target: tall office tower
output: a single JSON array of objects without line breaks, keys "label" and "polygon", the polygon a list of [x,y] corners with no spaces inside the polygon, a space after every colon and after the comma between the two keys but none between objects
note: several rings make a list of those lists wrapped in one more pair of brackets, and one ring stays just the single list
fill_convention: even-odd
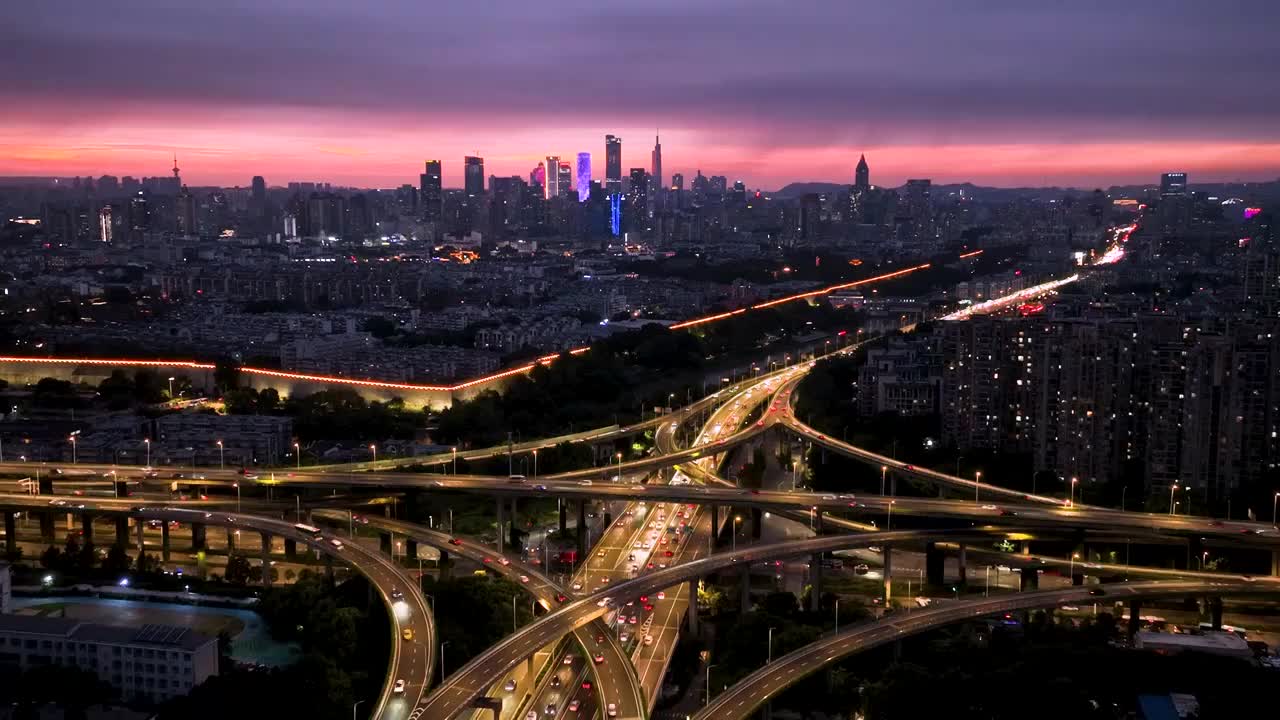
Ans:
[{"label": "tall office tower", "polygon": [[728,182],[726,176],[715,175],[710,177],[709,182],[709,192],[714,199],[723,199],[728,190]]},{"label": "tall office tower", "polygon": [[106,205],[99,210],[99,240],[102,242],[111,242],[113,229],[113,211],[111,205]]},{"label": "tall office tower", "polygon": [[176,199],[176,206],[175,211],[177,232],[183,235],[197,235],[196,218],[196,205],[194,196],[185,185],[181,189]]},{"label": "tall office tower", "polygon": [[573,187],[572,180],[572,166],[567,162],[561,162],[558,163],[557,184],[558,196],[567,196]]},{"label": "tall office tower", "polygon": [[482,157],[470,156],[466,156],[464,160],[465,167],[464,185],[465,193],[468,197],[478,197],[484,193],[484,161]]},{"label": "tall office tower", "polygon": [[548,200],[559,196],[559,169],[560,161],[558,156],[547,156],[545,160],[545,196]]},{"label": "tall office tower", "polygon": [[257,208],[265,207],[266,199],[266,190],[265,179],[261,176],[253,176],[251,183],[251,201]]},{"label": "tall office tower", "polygon": [[443,218],[443,200],[441,160],[430,160],[425,162],[425,171],[420,175],[419,202],[422,219],[429,222],[437,222]]},{"label": "tall office tower", "polygon": [[297,216],[291,213],[286,213],[283,218],[283,233],[286,238],[298,238],[298,220]]},{"label": "tall office tower", "polygon": [[591,180],[591,156],[589,152],[582,152],[577,154],[576,179],[576,186],[578,193],[578,198],[580,202],[585,202],[590,198]]},{"label": "tall office tower", "polygon": [[623,192],[622,181],[622,138],[612,135],[606,135],[605,140],[606,173],[605,182],[605,192],[610,195]]},{"label": "tall office tower", "polygon": [[647,210],[649,180],[646,170],[642,168],[631,168],[629,176],[629,186],[627,194],[627,223],[628,231],[638,231],[647,227],[648,209]]},{"label": "tall office tower", "polygon": [[128,209],[129,243],[136,245],[141,243],[145,234],[150,230],[151,215],[148,200],[144,191],[137,191],[130,201]]},{"label": "tall office tower", "polygon": [[1161,196],[1165,197],[1186,195],[1187,189],[1187,174],[1184,172],[1172,172],[1162,174],[1161,179]]},{"label": "tall office tower", "polygon": [[662,151],[659,136],[655,134],[655,144],[651,158],[651,181],[653,190],[658,191],[663,189]]},{"label": "tall office tower", "polygon": [[854,189],[857,191],[864,192],[870,189],[869,176],[869,168],[864,154],[862,155],[856,167]]},{"label": "tall office tower", "polygon": [[540,162],[530,173],[530,185],[536,185],[545,189],[546,181],[546,172],[544,163]]},{"label": "tall office tower", "polygon": [[931,179],[908,179],[904,188],[904,196],[901,205],[905,210],[905,216],[910,222],[910,239],[918,244],[933,239],[933,219],[931,197]]}]

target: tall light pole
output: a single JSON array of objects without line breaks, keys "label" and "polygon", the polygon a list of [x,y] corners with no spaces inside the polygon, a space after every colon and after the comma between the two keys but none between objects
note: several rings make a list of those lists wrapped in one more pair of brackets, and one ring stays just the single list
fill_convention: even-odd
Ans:
[{"label": "tall light pole", "polygon": [[442,641],[440,647],[440,660],[441,682],[443,682],[445,675],[445,648],[449,643],[449,641]]},{"label": "tall light pole", "polygon": [[372,454],[372,460],[376,465],[377,459],[377,449],[375,444],[369,444],[369,448]]},{"label": "tall light pole", "polygon": [[1070,482],[1069,493],[1068,507],[1074,507],[1074,489],[1078,481],[1078,477],[1072,477]]},{"label": "tall light pole", "polygon": [[517,630],[517,619],[516,602],[516,598],[513,594],[512,601],[512,610],[513,630],[514,634]]},{"label": "tall light pole", "polygon": [[359,705],[365,703],[367,700],[358,700],[353,704],[352,709],[352,720],[357,720],[357,709]]},{"label": "tall light pole", "polygon": [[1079,557],[1078,553],[1073,552],[1070,557],[1069,564],[1069,578],[1071,583],[1074,584],[1074,563]]},{"label": "tall light pole", "polygon": [[241,491],[239,482],[232,483],[237,491],[237,513],[241,512]]},{"label": "tall light pole", "polygon": [[538,451],[536,449],[532,450],[533,460],[533,478],[536,483],[538,473],[537,466]]},{"label": "tall light pole", "polygon": [[73,452],[73,456],[72,460],[74,465],[77,461],[77,433],[80,431],[75,431],[69,436],[69,440],[71,444]]},{"label": "tall light pole", "polygon": [[1179,487],[1175,484],[1171,486],[1170,493],[1170,505],[1169,514],[1172,515],[1174,514],[1174,494]]},{"label": "tall light pole", "polygon": [[883,497],[885,493],[885,489],[887,472],[887,465],[882,465],[881,469],[882,473],[880,489],[880,495]]},{"label": "tall light pole", "polygon": [[1273,526],[1277,526],[1277,517],[1276,513],[1277,507],[1277,502],[1280,502],[1280,492],[1276,492],[1273,501]]},{"label": "tall light pole", "polygon": [[146,450],[146,463],[147,467],[151,467],[151,456],[150,452],[151,444],[151,440],[148,438],[144,438],[144,443]]},{"label": "tall light pole", "polygon": [[834,602],[834,610],[835,632],[838,633],[839,631],[839,598],[837,597]]},{"label": "tall light pole", "polygon": [[740,515],[736,515],[734,518],[734,526],[732,540],[732,550],[736,552],[736,539],[738,532],[738,527],[742,519]]},{"label": "tall light pole", "polygon": [[452,474],[456,475],[457,473],[456,465],[457,457],[457,448],[455,445],[452,449]]},{"label": "tall light pole", "polygon": [[293,442],[293,447],[295,451],[296,463],[297,468],[300,469],[301,465],[301,461],[300,444],[297,442]]},{"label": "tall light pole", "polygon": [[979,504],[979,493],[981,481],[981,471],[975,471],[975,504]]},{"label": "tall light pole", "polygon": [[772,637],[775,627],[768,627],[768,643],[767,658],[766,663],[770,663],[772,655]]},{"label": "tall light pole", "polygon": [[170,376],[168,377],[169,395],[170,399],[172,400],[174,396],[173,383],[176,377]]},{"label": "tall light pole", "polygon": [[224,444],[222,440],[217,440],[216,444],[219,450],[220,458],[220,470],[225,470],[225,451]]},{"label": "tall light pole", "polygon": [[711,695],[710,674],[711,668],[715,667],[719,664],[708,664],[706,667],[706,677],[705,681],[706,699],[704,706],[709,705]]}]

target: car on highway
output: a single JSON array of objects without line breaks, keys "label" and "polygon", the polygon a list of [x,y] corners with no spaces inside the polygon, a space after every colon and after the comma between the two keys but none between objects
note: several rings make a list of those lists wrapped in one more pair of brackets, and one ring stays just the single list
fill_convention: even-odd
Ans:
[{"label": "car on highway", "polygon": [[527,584],[529,581],[529,577],[526,575],[521,574],[519,578],[521,582]]},{"label": "car on highway", "polygon": [[643,639],[643,644],[646,646],[651,646],[653,643],[653,639],[652,635],[646,634]]},{"label": "car on highway", "polygon": [[577,712],[580,706],[580,700],[574,699],[567,705],[567,710],[571,712]]},{"label": "car on highway", "polygon": [[550,687],[555,688],[561,687],[562,683],[561,677],[557,675],[553,675],[550,682]]},{"label": "car on highway", "polygon": [[1000,512],[1000,515],[1004,517],[1013,517],[1019,514],[1015,511],[1005,509]]},{"label": "car on highway", "polygon": [[605,636],[602,634],[597,634],[595,637],[596,644],[603,644],[605,640]]},{"label": "car on highway", "polygon": [[510,565],[510,561],[507,557],[503,557],[498,561],[504,566],[508,566]]},{"label": "car on highway", "polygon": [[581,688],[584,690],[591,690],[593,686],[591,680],[588,679],[583,681],[581,684]]},{"label": "car on highway", "polygon": [[617,718],[617,710],[616,703],[608,703],[606,713],[607,717],[612,718]]},{"label": "car on highway", "polygon": [[406,641],[412,641],[414,636],[412,628],[407,627],[402,630],[402,638]]},{"label": "car on highway", "polygon": [[393,600],[402,600],[404,596],[402,591],[397,588],[393,587],[391,591],[390,596]]},{"label": "car on highway", "polygon": [[1104,596],[1107,594],[1104,588],[1094,588],[1089,591],[1089,596]]},{"label": "car on highway", "polygon": [[867,564],[858,564],[854,566],[854,570],[855,574],[860,575],[867,575],[870,569]]},{"label": "car on highway", "polygon": [[593,656],[593,661],[597,664],[603,664],[605,660],[603,654],[599,653]]},{"label": "car on highway", "polygon": [[987,510],[996,510],[998,506],[987,504],[986,505],[982,505],[982,509]]},{"label": "car on highway", "polygon": [[393,693],[398,694],[403,694],[405,691],[406,684],[404,679],[397,679],[393,687]]},{"label": "car on highway", "polygon": [[539,720],[538,714],[536,710],[529,710],[525,717],[525,720]]},{"label": "car on highway", "polygon": [[577,483],[581,486],[592,486],[593,482],[589,479],[582,479]]},{"label": "car on highway", "polygon": [[665,591],[659,591],[656,596],[658,600],[662,600],[665,599]]},{"label": "car on highway", "polygon": [[563,665],[571,665],[577,657],[572,654],[566,654],[563,659]]},{"label": "car on highway", "polygon": [[504,691],[509,692],[514,692],[517,686],[515,679],[508,679],[503,686]]}]

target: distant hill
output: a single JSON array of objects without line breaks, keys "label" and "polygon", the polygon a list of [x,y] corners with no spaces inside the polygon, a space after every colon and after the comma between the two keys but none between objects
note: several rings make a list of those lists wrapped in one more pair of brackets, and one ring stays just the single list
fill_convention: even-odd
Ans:
[{"label": "distant hill", "polygon": [[767,194],[771,197],[782,199],[793,199],[809,193],[827,194],[848,191],[852,184],[843,184],[823,182],[798,182],[789,184],[778,190]]}]

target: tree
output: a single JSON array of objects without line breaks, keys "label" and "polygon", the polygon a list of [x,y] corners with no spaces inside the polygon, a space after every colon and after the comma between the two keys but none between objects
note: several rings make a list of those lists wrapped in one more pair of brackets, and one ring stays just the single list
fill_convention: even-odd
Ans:
[{"label": "tree", "polygon": [[233,388],[238,387],[240,378],[240,371],[239,366],[229,361],[223,360],[216,364],[214,372],[214,382],[219,392],[224,393]]},{"label": "tree", "polygon": [[238,585],[243,585],[247,584],[251,577],[251,573],[252,569],[248,561],[244,556],[236,554],[232,554],[228,556],[226,567],[224,573],[224,578],[227,582]]},{"label": "tree", "polygon": [[56,546],[50,545],[42,554],[40,560],[42,566],[47,569],[56,569],[60,567],[62,554],[60,550]]},{"label": "tree", "polygon": [[398,333],[398,325],[392,320],[382,317],[369,317],[363,325],[363,329],[379,339],[385,339]]},{"label": "tree", "polygon": [[106,557],[103,562],[102,567],[106,570],[113,573],[121,573],[128,570],[132,562],[130,557],[127,553],[124,545],[120,543],[114,543],[108,550]]},{"label": "tree", "polygon": [[89,542],[81,547],[75,559],[76,567],[79,571],[86,573],[90,572],[97,564],[97,553],[93,544]]},{"label": "tree", "polygon": [[233,640],[229,631],[225,629],[221,629],[217,636],[219,663],[219,673],[228,673],[234,668],[235,664],[232,656]]}]

